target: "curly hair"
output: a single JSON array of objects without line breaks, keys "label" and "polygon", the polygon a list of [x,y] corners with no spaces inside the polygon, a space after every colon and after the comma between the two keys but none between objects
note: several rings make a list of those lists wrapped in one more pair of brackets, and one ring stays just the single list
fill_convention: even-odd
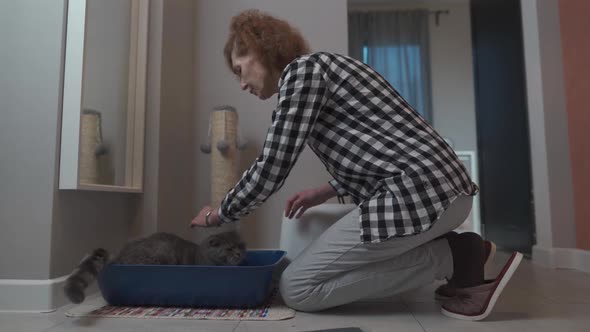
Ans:
[{"label": "curly hair", "polygon": [[263,65],[269,70],[273,69],[280,72],[292,61],[298,56],[310,52],[309,46],[298,30],[285,21],[274,17],[270,15],[254,9],[250,9],[242,12],[231,19],[229,35],[224,48],[224,55],[228,66],[233,73],[233,64],[231,58],[232,51],[236,47],[236,55],[242,56],[252,52],[258,57]]}]

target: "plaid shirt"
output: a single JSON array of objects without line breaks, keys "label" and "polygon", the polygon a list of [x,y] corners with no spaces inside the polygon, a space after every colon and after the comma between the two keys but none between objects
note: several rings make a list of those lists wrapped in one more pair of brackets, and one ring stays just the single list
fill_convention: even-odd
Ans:
[{"label": "plaid shirt", "polygon": [[360,210],[359,228],[361,241],[365,243],[381,242],[391,237],[414,235],[428,230],[458,195],[475,195],[479,188],[471,181],[465,168],[452,149],[435,131],[397,92],[386,80],[366,64],[346,56],[328,53],[314,53],[296,59],[286,67],[279,81],[278,105],[272,116],[272,121],[261,154],[233,189],[223,199],[218,212],[222,222],[236,221],[260,205],[271,195],[280,189],[306,143],[320,159],[334,179],[330,183],[340,196],[349,195]]}]

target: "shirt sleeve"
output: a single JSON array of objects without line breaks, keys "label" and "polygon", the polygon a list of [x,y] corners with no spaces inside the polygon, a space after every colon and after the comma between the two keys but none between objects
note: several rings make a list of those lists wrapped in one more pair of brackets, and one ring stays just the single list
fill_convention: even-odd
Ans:
[{"label": "shirt sleeve", "polygon": [[218,214],[223,222],[233,222],[246,215],[259,206],[275,192],[281,188],[304,147],[320,111],[325,103],[327,91],[322,72],[318,64],[309,60],[297,60],[289,65],[282,74],[279,85],[278,105],[272,116],[272,123],[267,133],[261,154],[243,175],[234,188],[230,190],[221,202]]},{"label": "shirt sleeve", "polygon": [[347,196],[348,194],[348,192],[334,179],[332,179],[329,183],[334,189],[336,192],[338,196]]}]

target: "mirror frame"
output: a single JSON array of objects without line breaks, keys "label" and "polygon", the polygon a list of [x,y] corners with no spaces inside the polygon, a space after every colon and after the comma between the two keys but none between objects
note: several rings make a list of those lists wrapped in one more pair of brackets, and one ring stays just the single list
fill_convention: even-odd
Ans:
[{"label": "mirror frame", "polygon": [[134,192],[139,193],[143,191],[143,172],[145,129],[147,45],[149,10],[149,0],[131,0],[131,14],[128,93],[127,116],[125,178],[125,186],[80,183],[79,168],[81,125],[84,57],[87,10],[87,0],[67,0],[67,14],[63,90],[63,101],[60,162],[59,189],[128,192]]}]

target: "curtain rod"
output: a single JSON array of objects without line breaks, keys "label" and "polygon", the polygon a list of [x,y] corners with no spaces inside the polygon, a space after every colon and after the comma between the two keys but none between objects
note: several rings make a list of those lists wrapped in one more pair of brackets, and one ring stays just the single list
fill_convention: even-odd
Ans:
[{"label": "curtain rod", "polygon": [[407,8],[401,8],[393,6],[374,6],[376,7],[368,6],[356,7],[352,6],[354,7],[349,7],[349,12],[364,12],[387,11],[404,11],[423,10],[427,10],[429,14],[434,14],[438,13],[445,14],[450,14],[450,10],[448,9],[429,10],[428,8],[422,8],[418,7],[414,8],[409,7]]},{"label": "curtain rod", "polygon": [[[374,8],[353,8],[349,9],[349,12],[365,12],[386,11],[384,10],[391,11],[409,11],[417,9],[425,9],[423,8],[419,8],[411,9],[407,8],[400,9],[402,8],[381,8],[378,7]],[[445,9],[443,10],[428,10],[428,14],[430,15],[434,15],[435,17],[435,26],[439,26],[440,19],[440,15],[447,15],[451,14],[449,9]]]},{"label": "curtain rod", "polygon": [[450,12],[447,8],[447,10],[441,10],[429,11],[429,14],[434,15],[435,15],[435,25],[439,27],[440,17],[441,14],[448,15],[450,14]]}]

